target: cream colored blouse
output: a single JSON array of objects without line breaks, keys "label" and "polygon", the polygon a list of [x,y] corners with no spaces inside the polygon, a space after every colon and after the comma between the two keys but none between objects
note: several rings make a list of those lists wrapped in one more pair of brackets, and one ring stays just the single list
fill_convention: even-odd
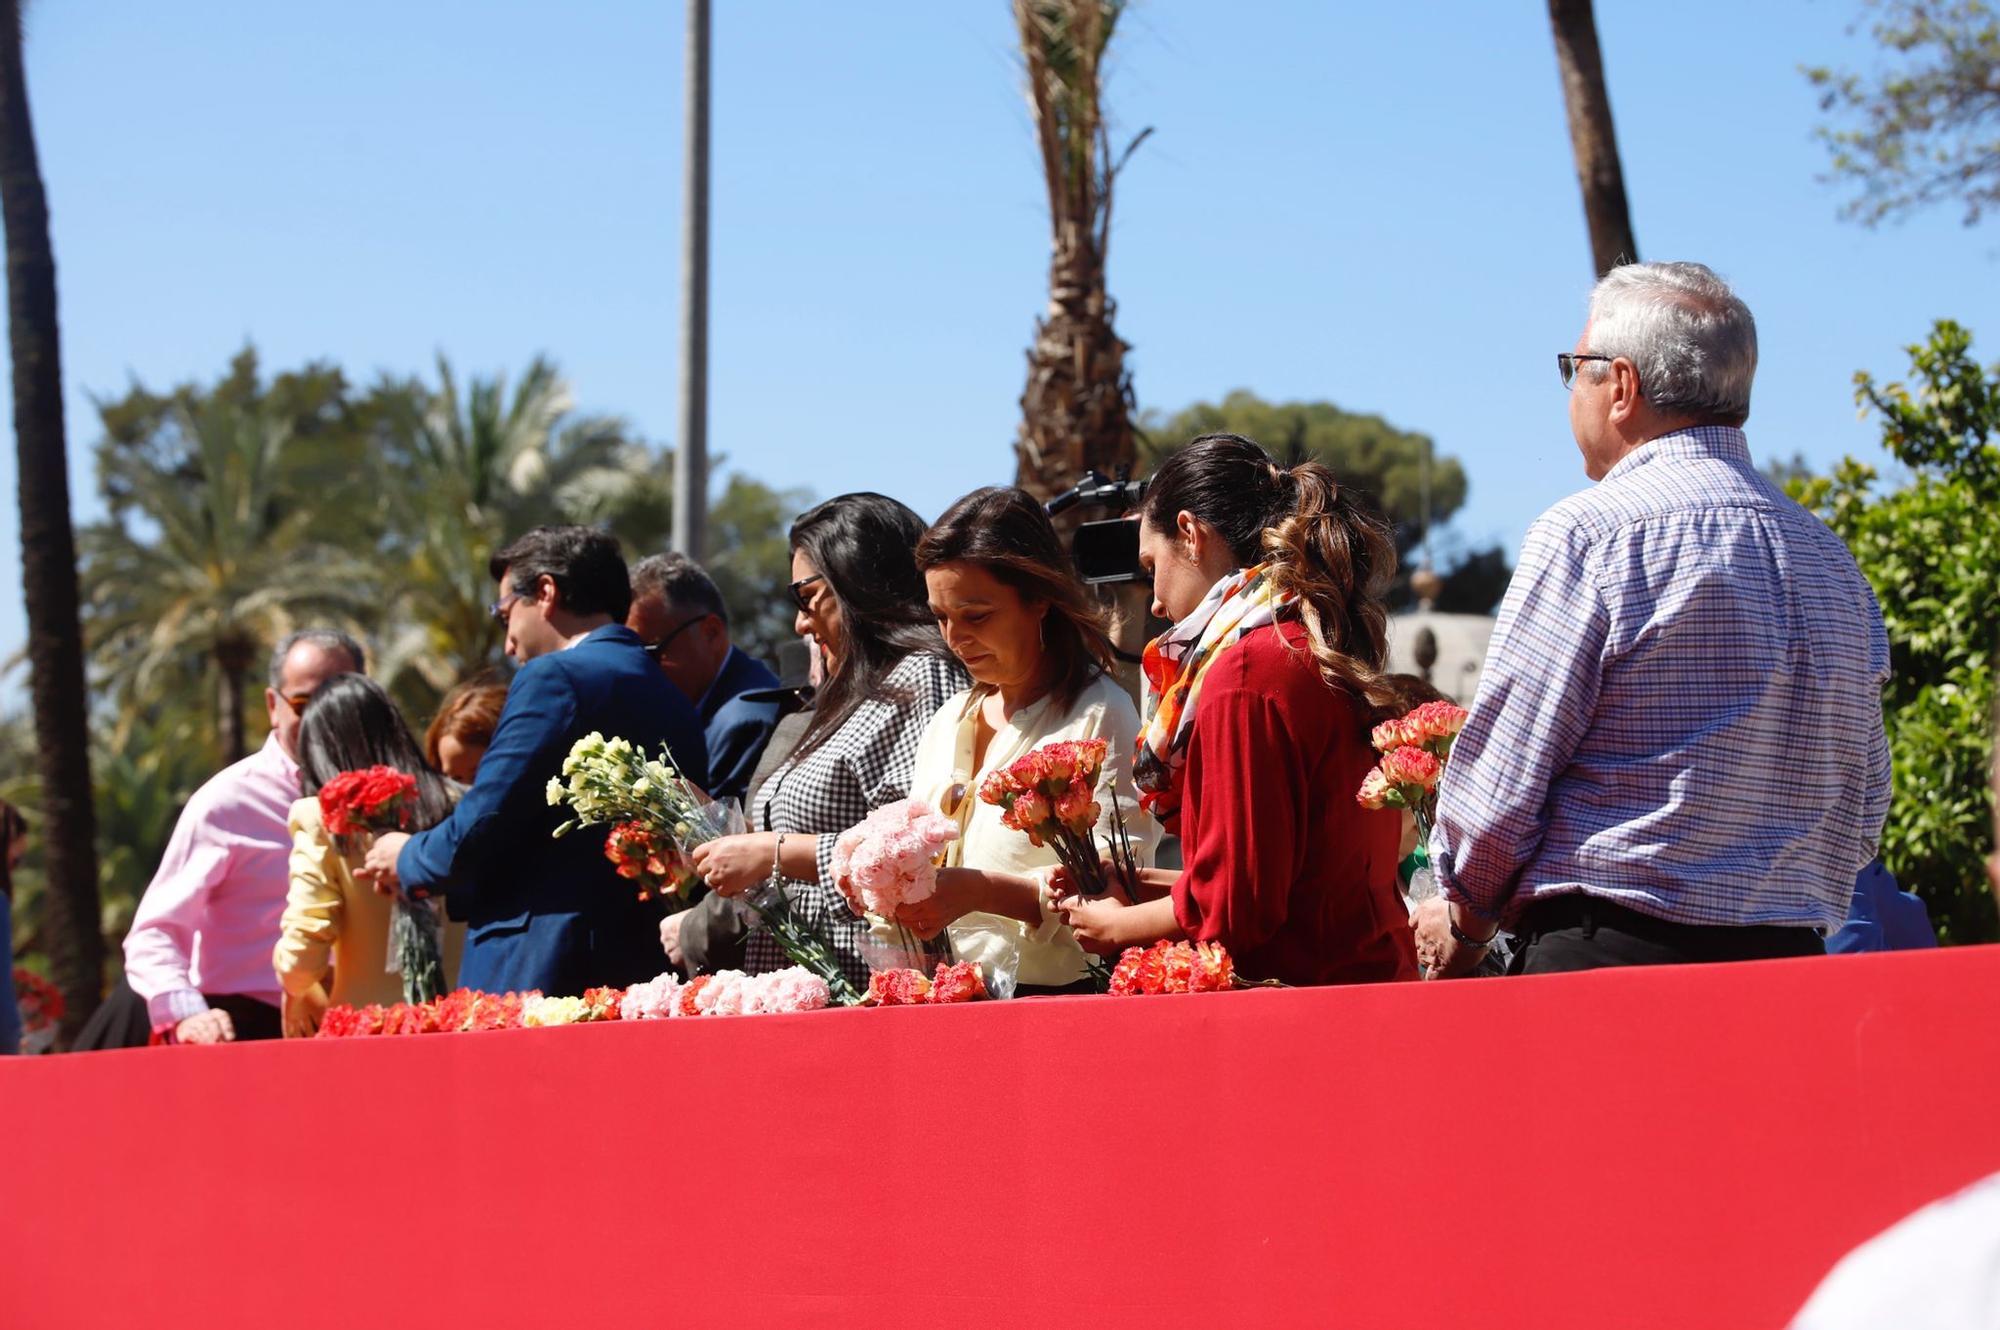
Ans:
[{"label": "cream colored blouse", "polygon": [[[298,799],[289,809],[289,829],[292,836],[288,897],[272,962],[285,992],[301,996],[333,970],[329,1001],[340,1005],[391,1004],[403,1000],[402,976],[386,972],[392,901],[352,876],[360,861],[358,851],[350,861],[325,829],[316,797]],[[443,935],[443,970],[446,989],[453,987],[463,946],[464,924],[447,923]]]},{"label": "cream colored blouse", "polygon": [[[1000,808],[978,800],[977,789],[988,774],[1050,741],[1100,738],[1107,741],[1107,757],[1098,785],[1100,854],[1108,851],[1114,785],[1139,865],[1151,866],[1160,834],[1158,824],[1140,810],[1130,771],[1140,721],[1133,700],[1112,677],[1100,677],[1065,711],[1050,697],[1024,708],[994,734],[978,770],[972,770],[978,706],[987,693],[977,687],[957,694],[935,715],[921,737],[910,786],[911,795],[942,809],[953,786],[962,784],[969,793],[960,839],[947,850],[946,865],[1031,875],[1060,863],[1052,848],[1033,846],[1025,835],[1002,825]],[[950,937],[960,959],[977,962],[990,989],[998,997],[1011,989],[1006,976],[1023,985],[1062,986],[1084,979],[1086,958],[1065,924],[1043,905],[1040,926],[986,913],[969,914],[950,926]]]}]

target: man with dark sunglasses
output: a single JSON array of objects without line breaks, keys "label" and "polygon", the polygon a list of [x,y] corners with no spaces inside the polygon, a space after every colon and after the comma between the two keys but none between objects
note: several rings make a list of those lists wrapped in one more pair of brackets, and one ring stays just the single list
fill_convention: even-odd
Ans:
[{"label": "man with dark sunglasses", "polygon": [[706,739],[711,793],[717,798],[744,798],[750,779],[779,719],[779,705],[769,697],[755,700],[745,694],[770,693],[780,682],[768,667],[733,644],[727,610],[717,586],[699,564],[678,553],[647,556],[631,568],[632,603],[625,621],[657,661],[662,672],[694,705]]}]

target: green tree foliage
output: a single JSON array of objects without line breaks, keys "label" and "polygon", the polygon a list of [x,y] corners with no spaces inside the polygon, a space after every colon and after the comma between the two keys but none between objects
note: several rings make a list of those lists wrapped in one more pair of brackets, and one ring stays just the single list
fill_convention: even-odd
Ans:
[{"label": "green tree foliage", "polygon": [[[1194,437],[1223,430],[1256,440],[1282,461],[1316,460],[1330,467],[1343,484],[1367,494],[1395,526],[1399,554],[1406,565],[1425,535],[1423,463],[1431,442],[1426,435],[1397,428],[1378,415],[1351,413],[1325,401],[1272,403],[1239,389],[1217,403],[1197,403],[1167,417],[1148,415],[1142,461],[1148,470]],[[1454,608],[1477,604],[1476,612],[1488,612],[1510,576],[1503,551],[1478,551],[1443,573],[1449,588],[1459,568],[1478,563],[1450,594]],[[1456,458],[1436,456],[1433,449],[1429,482],[1429,508],[1432,527],[1443,525],[1465,502],[1468,478]],[[1407,566],[1398,577],[1397,600],[1407,600]],[[1497,591],[1483,605],[1478,603],[1497,572]]]},{"label": "green tree foliage", "polygon": [[[632,558],[665,548],[671,531],[671,459],[615,416],[581,414],[554,363],[538,357],[519,375],[461,376],[441,357],[435,383],[388,377],[361,391],[329,364],[267,376],[247,347],[218,379],[155,392],[140,384],[97,404],[102,430],[94,454],[105,519],[81,532],[80,548],[95,705],[92,749],[102,923],[115,951],[187,796],[232,753],[262,740],[261,677],[272,641],[297,625],[328,622],[356,630],[373,649],[370,670],[390,685],[414,727],[422,727],[443,690],[502,663],[500,634],[485,611],[494,594],[486,559],[505,539],[541,522],[587,522],[613,531]],[[738,642],[769,660],[790,637],[788,523],[811,498],[732,474],[710,512],[711,568],[729,607]],[[32,736],[22,722],[0,722],[0,797],[12,798],[39,826],[41,801]],[[19,876],[16,943],[24,953],[44,945],[38,848]]]},{"label": "green tree foliage", "polygon": [[1962,202],[1968,226],[2000,200],[2000,14],[1985,0],[1864,0],[1864,8],[1875,17],[1869,31],[1886,56],[1881,66],[1867,74],[1819,66],[1805,70],[1832,122],[1817,131],[1830,152],[1832,180],[1857,186],[1859,193],[1843,208],[1843,215],[1871,225],[1950,199]]},{"label": "green tree foliage", "polygon": [[92,657],[99,676],[128,710],[150,704],[188,683],[186,666],[195,661],[216,698],[214,715],[222,756],[232,761],[246,753],[246,697],[271,642],[306,617],[357,626],[371,606],[373,571],[362,559],[312,535],[317,515],[302,471],[313,450],[297,441],[290,416],[273,403],[221,394],[199,402],[171,401],[129,447],[110,436],[98,448],[99,475],[111,510],[108,520],[86,528],[80,540]]},{"label": "green tree foliage", "polygon": [[1971,336],[1955,322],[1940,321],[1926,343],[1912,347],[1909,380],[1879,385],[1866,373],[1857,375],[1858,399],[1881,419],[1885,447],[1910,474],[1908,484],[1884,491],[1874,468],[1847,458],[1830,477],[1793,480],[1792,492],[1848,543],[1881,604],[1892,651],[1892,674],[1883,698],[1894,771],[1894,795],[1882,842],[1883,859],[1904,887],[1923,896],[1945,942],[1966,943],[2000,939],[2000,922],[1983,864],[1992,843],[1991,759],[1994,709],[1995,589],[2000,582],[2000,454],[1992,439],[2000,427],[2000,365],[1984,370],[1970,355]]},{"label": "green tree foliage", "polygon": [[785,588],[791,579],[788,532],[791,520],[812,502],[809,493],[799,489],[776,490],[739,474],[731,476],[723,493],[709,510],[708,541],[712,551],[705,563],[730,612],[732,640],[744,650],[775,665],[780,645],[797,640],[792,627],[796,610]]}]

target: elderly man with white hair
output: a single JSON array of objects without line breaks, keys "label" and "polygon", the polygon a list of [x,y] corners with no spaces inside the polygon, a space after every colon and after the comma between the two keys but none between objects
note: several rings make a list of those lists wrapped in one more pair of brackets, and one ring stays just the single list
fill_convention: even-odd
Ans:
[{"label": "elderly man with white hair", "polygon": [[1554,506],[1531,527],[1501,610],[1471,715],[1451,754],[1431,848],[1447,907],[1417,916],[1420,957],[1441,977],[1470,972],[1502,924],[1517,936],[1516,973],[1818,954],[1845,917],[1857,871],[1872,859],[1890,796],[1890,765],[1879,697],[1890,659],[1879,607],[1846,547],[1756,469],[1743,432],[1758,352],[1752,315],[1728,285],[1702,264],[1666,263],[1619,266],[1598,282],[1575,350],[1557,356],[1574,435],[1594,486]]}]

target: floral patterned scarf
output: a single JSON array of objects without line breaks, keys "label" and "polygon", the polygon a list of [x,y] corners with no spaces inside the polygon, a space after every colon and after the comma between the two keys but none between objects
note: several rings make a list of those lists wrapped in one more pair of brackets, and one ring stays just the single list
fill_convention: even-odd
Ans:
[{"label": "floral patterned scarf", "polygon": [[1138,740],[1134,772],[1141,803],[1169,832],[1177,831],[1187,747],[1203,678],[1216,659],[1250,630],[1272,623],[1294,597],[1277,591],[1265,577],[1265,565],[1259,564],[1221,579],[1193,612],[1147,646],[1143,658],[1143,721]]}]

